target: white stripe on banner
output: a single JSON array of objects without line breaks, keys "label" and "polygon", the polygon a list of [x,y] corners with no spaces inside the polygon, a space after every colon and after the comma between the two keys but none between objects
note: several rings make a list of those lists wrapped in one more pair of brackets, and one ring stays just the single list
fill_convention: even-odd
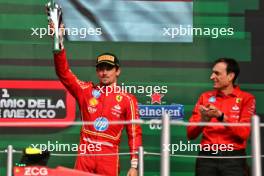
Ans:
[{"label": "white stripe on banner", "polygon": [[180,30],[191,29],[193,25],[193,2],[185,0],[181,1],[145,1],[111,0],[56,0],[63,7],[63,20],[69,31],[68,39],[76,41],[122,41],[145,42],[192,42],[193,38],[192,36],[185,33],[180,34]]}]

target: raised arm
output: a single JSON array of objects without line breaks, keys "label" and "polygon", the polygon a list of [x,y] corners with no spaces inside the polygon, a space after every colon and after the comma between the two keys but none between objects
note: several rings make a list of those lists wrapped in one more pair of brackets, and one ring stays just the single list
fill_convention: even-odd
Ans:
[{"label": "raised arm", "polygon": [[54,60],[56,73],[58,77],[62,83],[73,96],[77,99],[78,99],[81,97],[82,89],[86,88],[86,87],[90,86],[90,85],[81,81],[74,75],[70,69],[68,62],[66,58],[66,53],[64,48],[63,50],[57,53],[54,53]]}]

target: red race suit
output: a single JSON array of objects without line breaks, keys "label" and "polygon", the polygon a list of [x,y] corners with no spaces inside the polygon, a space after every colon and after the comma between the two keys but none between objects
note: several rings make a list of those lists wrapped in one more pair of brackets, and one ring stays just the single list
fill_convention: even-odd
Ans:
[{"label": "red race suit", "polygon": [[[80,138],[80,142],[78,154],[94,154],[119,153],[119,147],[120,139],[124,125],[110,125],[108,122],[122,120],[127,120],[127,121],[139,119],[137,100],[133,95],[119,91],[106,92],[107,87],[99,86],[95,85],[91,82],[84,82],[79,80],[71,71],[67,62],[65,50],[62,50],[61,52],[54,54],[56,72],[60,80],[67,89],[76,99],[79,105],[82,121],[89,122],[87,121],[94,122],[94,125],[83,125],[81,131]],[[118,175],[119,171],[119,158],[117,154],[113,156],[78,156],[75,164],[75,168],[84,171],[110,176]],[[140,125],[130,124],[126,126],[130,151],[131,152],[138,152],[138,147],[142,145],[142,130]],[[131,167],[137,166],[137,154],[131,154]],[[81,148],[86,147],[86,151],[81,150]]]},{"label": "red race suit", "polygon": [[[251,123],[251,118],[255,113],[255,100],[254,96],[247,92],[243,91],[236,85],[232,93],[228,95],[225,95],[219,91],[215,90],[206,92],[201,95],[194,109],[191,118],[188,120],[191,122],[201,122],[201,115],[199,111],[199,106],[202,105],[206,106],[206,105],[210,104],[214,106],[224,113],[226,118],[225,118],[224,122],[229,123]],[[243,126],[239,127],[235,126],[187,126],[187,135],[189,139],[194,139],[198,137],[201,133],[203,134],[201,142],[202,145],[206,144],[215,145],[219,145],[223,144],[227,146],[229,145],[229,150],[242,150],[246,148],[246,143],[250,133],[250,126]],[[212,118],[210,122],[219,122],[216,118]]]}]

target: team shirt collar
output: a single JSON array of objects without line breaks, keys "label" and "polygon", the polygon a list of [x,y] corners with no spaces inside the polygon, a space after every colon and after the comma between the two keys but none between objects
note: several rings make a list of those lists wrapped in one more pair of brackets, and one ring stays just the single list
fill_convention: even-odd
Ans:
[{"label": "team shirt collar", "polygon": [[227,95],[223,94],[221,91],[217,90],[215,90],[215,95],[218,96],[223,97],[227,96],[234,97],[238,97],[240,93],[240,91],[241,91],[239,86],[235,85],[233,90],[231,94]]}]

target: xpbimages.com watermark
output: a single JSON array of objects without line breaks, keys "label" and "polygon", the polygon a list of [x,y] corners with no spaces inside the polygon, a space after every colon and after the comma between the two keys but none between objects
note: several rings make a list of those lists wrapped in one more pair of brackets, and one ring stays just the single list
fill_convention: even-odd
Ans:
[{"label": "xpbimages.com watermark", "polygon": [[94,143],[84,144],[79,144],[59,143],[59,141],[51,142],[53,141],[47,141],[47,143],[37,144],[31,144],[29,145],[33,148],[36,148],[41,150],[44,151],[46,150],[52,152],[75,152],[79,151],[81,155],[82,154],[86,154],[88,150],[90,152],[98,151],[98,152],[102,150],[101,145],[103,145],[99,143],[93,144]]},{"label": "xpbimages.com watermark", "polygon": [[[81,39],[83,39],[87,37],[88,36],[98,36],[102,35],[102,29],[100,28],[94,28],[90,27],[86,28],[86,27],[81,28],[77,28],[73,27],[74,28],[70,28],[64,27],[66,28],[61,28],[60,31],[61,31],[63,35],[74,36],[80,36]],[[55,31],[51,28],[49,26],[46,28],[31,28],[31,36],[36,36],[40,38],[42,38],[47,35],[52,36],[53,36]]]},{"label": "xpbimages.com watermark", "polygon": [[153,93],[157,93],[166,94],[168,91],[168,86],[164,85],[165,86],[156,86],[148,85],[150,86],[136,85],[126,85],[123,83],[119,84],[121,85],[105,86],[97,86],[99,92],[101,93],[105,93],[107,97],[110,93],[123,93],[140,94],[145,94],[148,96],[149,96]]},{"label": "xpbimages.com watermark", "polygon": [[225,27],[220,28],[216,27],[212,28],[206,27],[202,28],[198,27],[193,27],[190,25],[185,26],[181,25],[178,26],[180,27],[164,27],[163,30],[163,36],[168,37],[173,39],[174,38],[178,36],[209,36],[214,39],[218,38],[220,36],[230,36],[234,35],[234,28],[223,28]]},{"label": "xpbimages.com watermark", "polygon": [[169,151],[172,155],[176,153],[177,152],[191,152],[208,151],[208,152],[211,151],[212,153],[213,154],[217,154],[221,151],[233,151],[234,149],[234,148],[233,144],[193,144],[189,141],[186,143],[182,142],[184,141],[179,141],[179,143],[169,144],[167,145],[163,144],[163,151]]}]

